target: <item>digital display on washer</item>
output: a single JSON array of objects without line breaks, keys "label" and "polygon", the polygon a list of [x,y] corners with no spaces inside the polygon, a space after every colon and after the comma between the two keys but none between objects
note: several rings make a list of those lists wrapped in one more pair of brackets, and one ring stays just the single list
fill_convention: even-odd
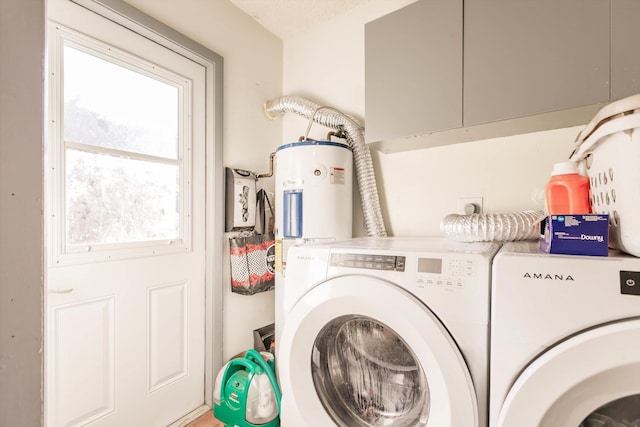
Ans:
[{"label": "digital display on washer", "polygon": [[418,264],[417,268],[419,273],[423,273],[442,274],[442,259],[432,258],[418,258]]}]

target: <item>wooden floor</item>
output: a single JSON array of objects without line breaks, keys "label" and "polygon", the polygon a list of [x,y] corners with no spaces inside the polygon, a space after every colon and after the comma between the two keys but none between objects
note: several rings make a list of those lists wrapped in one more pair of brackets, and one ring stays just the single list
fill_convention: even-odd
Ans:
[{"label": "wooden floor", "polygon": [[187,427],[224,427],[223,423],[214,418],[213,411],[209,411],[203,415],[196,420],[187,425]]}]

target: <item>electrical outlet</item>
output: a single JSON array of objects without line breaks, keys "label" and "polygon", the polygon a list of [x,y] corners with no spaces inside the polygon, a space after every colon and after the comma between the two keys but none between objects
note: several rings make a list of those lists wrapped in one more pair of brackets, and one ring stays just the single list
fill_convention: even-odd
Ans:
[{"label": "electrical outlet", "polygon": [[[483,197],[465,197],[463,198],[457,198],[457,214],[463,215],[473,213],[483,213]],[[475,211],[472,210],[474,206],[475,204]]]}]

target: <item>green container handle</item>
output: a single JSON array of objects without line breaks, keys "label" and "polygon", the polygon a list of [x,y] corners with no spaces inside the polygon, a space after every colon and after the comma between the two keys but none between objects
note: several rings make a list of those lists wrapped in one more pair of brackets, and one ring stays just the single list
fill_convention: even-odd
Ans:
[{"label": "green container handle", "polygon": [[[252,360],[259,366],[260,366],[269,379],[274,391],[274,393],[278,407],[278,413],[280,413],[281,392],[274,374],[273,370],[260,353],[253,349],[248,349],[245,355],[245,359],[235,359],[241,361],[245,361],[249,364],[248,360]],[[247,369],[251,369],[248,365]]]}]

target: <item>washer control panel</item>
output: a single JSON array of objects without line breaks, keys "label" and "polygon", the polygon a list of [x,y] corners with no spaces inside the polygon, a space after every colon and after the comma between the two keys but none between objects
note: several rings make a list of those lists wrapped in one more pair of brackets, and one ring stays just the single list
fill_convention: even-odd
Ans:
[{"label": "washer control panel", "polygon": [[330,266],[341,267],[359,268],[388,271],[397,271],[404,272],[406,257],[404,256],[400,256],[373,254],[332,253],[330,260]]},{"label": "washer control panel", "polygon": [[462,257],[451,254],[440,256],[421,255],[412,256],[385,254],[359,253],[331,253],[329,266],[334,267],[341,267],[393,272],[403,272],[409,274],[415,274],[415,283],[420,288],[425,288],[430,286],[447,288],[452,289],[465,287],[473,278],[475,273],[474,260],[469,257]]},{"label": "washer control panel", "polygon": [[464,287],[474,274],[474,261],[469,258],[458,258],[454,257],[436,258],[417,257],[417,282],[419,287],[431,286],[453,288],[460,288]]}]

